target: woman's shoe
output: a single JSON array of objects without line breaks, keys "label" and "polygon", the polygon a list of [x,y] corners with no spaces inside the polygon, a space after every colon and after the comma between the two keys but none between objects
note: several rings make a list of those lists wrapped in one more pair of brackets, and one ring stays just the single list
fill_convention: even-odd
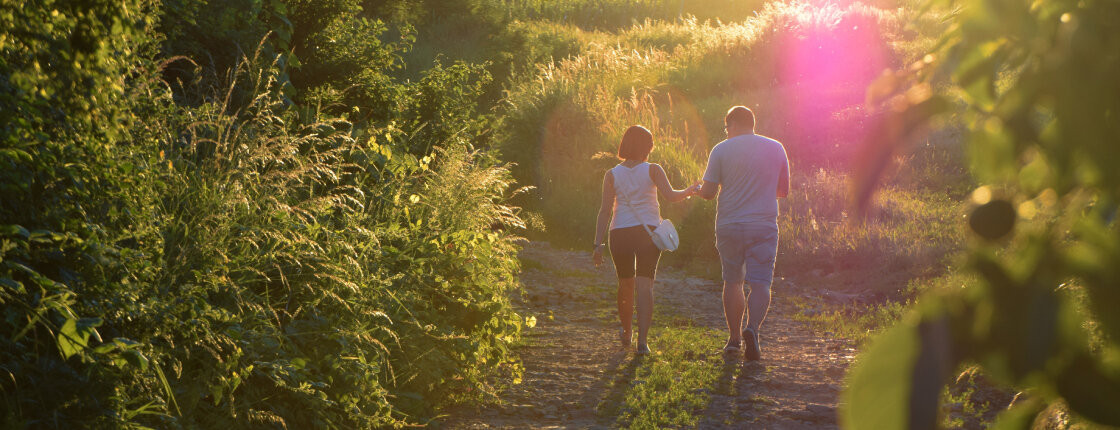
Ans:
[{"label": "woman's shoe", "polygon": [[618,334],[620,343],[623,348],[629,348],[631,344],[632,333],[628,333],[623,329],[619,327]]},{"label": "woman's shoe", "polygon": [[733,342],[729,339],[723,349],[724,353],[738,353],[740,350],[740,342]]},{"label": "woman's shoe", "polygon": [[635,353],[635,354],[641,356],[648,355],[652,352],[651,351],[648,346],[648,345],[643,344],[639,344]]}]

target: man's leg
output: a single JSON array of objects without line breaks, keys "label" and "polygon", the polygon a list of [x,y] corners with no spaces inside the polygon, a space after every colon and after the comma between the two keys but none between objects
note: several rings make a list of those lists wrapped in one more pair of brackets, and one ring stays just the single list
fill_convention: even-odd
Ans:
[{"label": "man's leg", "polygon": [[764,282],[749,282],[751,289],[747,301],[749,315],[747,318],[746,327],[742,334],[743,338],[744,357],[750,361],[759,360],[761,357],[760,341],[758,336],[760,327],[767,313],[771,298],[770,283]]},{"label": "man's leg", "polygon": [[757,334],[761,325],[767,314],[771,299],[771,291],[769,283],[750,283],[750,292],[747,298],[747,305],[749,309],[747,320],[747,327]]},{"label": "man's leg", "polygon": [[729,344],[737,345],[741,340],[740,334],[741,326],[746,308],[746,298],[744,292],[744,282],[729,282],[725,281],[723,289],[723,298],[724,310],[727,327],[730,333]]},{"label": "man's leg", "polygon": [[752,242],[749,251],[750,256],[747,260],[746,277],[747,284],[750,288],[748,303],[749,314],[746,326],[757,334],[762,323],[766,316],[771,300],[771,289],[778,244],[777,229],[767,226],[753,227],[749,238]]},{"label": "man's leg", "polygon": [[771,288],[773,277],[773,273],[777,250],[778,233],[776,227],[768,226],[752,226],[749,230],[749,236],[751,243],[747,260],[746,280],[751,289],[747,302],[749,314],[743,335],[748,337],[744,342],[744,355],[747,360],[758,360],[761,356],[761,349],[759,343],[759,331],[768,310],[771,299]]},{"label": "man's leg", "polygon": [[724,284],[722,297],[726,322],[729,333],[729,339],[725,348],[729,351],[738,349],[741,341],[740,332],[746,307],[746,298],[744,293],[746,245],[743,239],[742,226],[735,224],[717,226],[716,245],[721,260],[722,276]]}]

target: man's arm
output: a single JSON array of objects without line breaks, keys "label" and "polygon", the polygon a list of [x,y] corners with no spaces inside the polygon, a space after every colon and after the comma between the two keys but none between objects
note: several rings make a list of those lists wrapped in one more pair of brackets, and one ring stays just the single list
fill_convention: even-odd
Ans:
[{"label": "man's arm", "polygon": [[706,200],[711,200],[717,196],[719,190],[720,184],[718,183],[707,180],[704,180],[702,187],[698,195]]},{"label": "man's arm", "polygon": [[706,200],[711,200],[717,196],[720,187],[721,175],[719,159],[716,153],[719,148],[719,144],[710,153],[703,177],[703,183],[698,195]]},{"label": "man's arm", "polygon": [[776,194],[777,198],[787,198],[789,191],[789,186],[790,176],[788,159],[783,149],[783,159],[784,163],[779,174],[778,183]]}]

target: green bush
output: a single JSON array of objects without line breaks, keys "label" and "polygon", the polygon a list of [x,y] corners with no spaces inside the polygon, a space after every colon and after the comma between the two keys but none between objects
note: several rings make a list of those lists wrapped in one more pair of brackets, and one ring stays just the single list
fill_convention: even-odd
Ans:
[{"label": "green bush", "polygon": [[[284,8],[269,2],[264,12],[239,15],[252,35],[257,48],[226,75],[183,58],[162,59],[156,51],[163,37],[154,24],[159,11],[145,8],[146,2],[61,2],[18,5],[8,2],[0,12],[5,31],[0,36],[0,104],[3,133],[0,158],[0,301],[4,307],[0,331],[0,366],[5,372],[0,420],[5,428],[137,427],[202,427],[381,428],[425,421],[444,402],[475,398],[488,390],[484,377],[500,366],[518,371],[507,350],[518,338],[522,320],[509,306],[518,268],[512,231],[522,226],[516,210],[506,205],[512,182],[508,170],[468,147],[481,128],[470,127],[475,90],[486,78],[468,65],[436,66],[421,83],[388,82],[412,108],[383,123],[354,123],[316,107],[291,104],[284,36],[260,41],[273,18],[284,23]],[[370,49],[391,58],[399,45],[374,45]],[[196,76],[185,81],[165,82],[168,76]],[[173,65],[188,74],[168,74]]]},{"label": "green bush", "polygon": [[841,419],[852,428],[932,428],[937,425],[939,396],[958,368],[975,364],[1001,383],[1024,390],[1024,395],[995,422],[1002,428],[1035,428],[1046,423],[1047,414],[1064,404],[1080,420],[1111,426],[1120,425],[1120,414],[1115,406],[1120,402],[1120,321],[1115,310],[1120,301],[1120,235],[1116,219],[1120,190],[1120,173],[1112,166],[1118,155],[1120,98],[1115,76],[1120,73],[1119,6],[1105,1],[1024,3],[1015,1],[929,2],[926,9],[953,7],[959,12],[936,50],[912,68],[882,77],[869,91],[892,106],[884,124],[868,142],[865,159],[872,160],[858,182],[859,197],[868,196],[895,144],[907,133],[950,110],[954,98],[963,100],[971,168],[983,185],[973,190],[969,226],[975,235],[969,246],[967,270],[975,280],[953,289],[920,297],[918,309],[875,341],[853,370]]}]

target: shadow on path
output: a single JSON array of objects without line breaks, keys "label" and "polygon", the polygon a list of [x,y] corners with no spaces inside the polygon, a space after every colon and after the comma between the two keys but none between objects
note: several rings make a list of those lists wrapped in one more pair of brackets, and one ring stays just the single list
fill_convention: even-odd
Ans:
[{"label": "shadow on path", "polygon": [[620,353],[613,358],[601,381],[604,385],[609,383],[609,389],[603,390],[593,390],[592,396],[605,391],[606,395],[596,396],[600,400],[596,408],[602,424],[607,425],[615,423],[622,412],[622,407],[625,403],[625,396],[633,385],[637,369],[648,360],[646,356],[631,355],[620,349]]},{"label": "shadow on path", "polygon": [[751,394],[757,391],[755,385],[759,378],[765,374],[766,367],[758,362],[745,362],[739,353],[721,353],[722,363],[720,376],[712,390],[708,405],[701,415],[702,419],[698,426],[700,428],[742,428],[762,415],[762,411],[756,405],[757,395]]}]

